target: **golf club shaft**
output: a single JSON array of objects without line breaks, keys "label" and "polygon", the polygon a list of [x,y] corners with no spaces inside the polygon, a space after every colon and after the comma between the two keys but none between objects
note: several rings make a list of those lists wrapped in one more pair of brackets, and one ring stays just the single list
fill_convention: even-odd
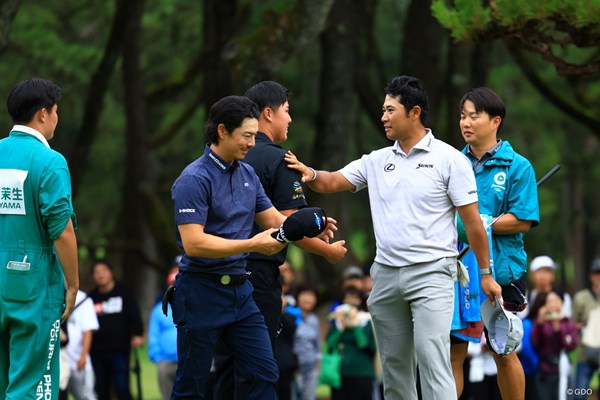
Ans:
[{"label": "golf club shaft", "polygon": [[[537,182],[537,188],[551,177],[561,168],[561,164],[557,164],[547,173],[541,178]],[[470,251],[471,247],[467,244],[459,253],[457,258],[460,260]],[[489,225],[485,227],[486,229],[492,226],[496,222],[504,215],[508,212],[505,211],[495,218],[492,221]]]}]

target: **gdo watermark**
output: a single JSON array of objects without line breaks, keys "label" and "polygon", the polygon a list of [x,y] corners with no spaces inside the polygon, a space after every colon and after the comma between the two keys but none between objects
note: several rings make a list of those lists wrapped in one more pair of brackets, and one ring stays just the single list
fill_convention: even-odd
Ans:
[{"label": "gdo watermark", "polygon": [[568,388],[567,391],[567,395],[572,396],[570,395],[574,395],[578,396],[583,395],[588,396],[592,394],[593,392],[591,388]]}]

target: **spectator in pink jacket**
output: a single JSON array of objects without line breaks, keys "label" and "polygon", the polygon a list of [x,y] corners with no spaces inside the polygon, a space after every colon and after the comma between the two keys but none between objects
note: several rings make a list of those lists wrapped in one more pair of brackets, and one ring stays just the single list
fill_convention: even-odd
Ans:
[{"label": "spectator in pink jacket", "polygon": [[574,321],[563,315],[561,311],[563,304],[563,300],[561,296],[555,292],[550,292],[546,294],[540,293],[539,296],[545,295],[545,303],[539,310],[538,316],[533,326],[531,333],[531,342],[538,352],[539,358],[539,370],[536,382],[538,395],[540,399],[554,400],[559,400],[559,362],[561,350],[569,351],[574,350],[578,342],[578,332],[576,327]]}]

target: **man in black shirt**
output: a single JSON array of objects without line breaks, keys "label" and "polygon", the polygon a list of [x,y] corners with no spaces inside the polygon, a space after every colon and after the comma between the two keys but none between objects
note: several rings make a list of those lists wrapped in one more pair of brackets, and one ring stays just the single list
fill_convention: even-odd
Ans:
[{"label": "man in black shirt", "polygon": [[143,326],[140,310],[134,297],[127,287],[115,281],[111,264],[105,260],[99,260],[92,265],[92,272],[96,287],[88,295],[93,301],[99,324],[99,329],[94,334],[90,354],[96,379],[95,391],[99,399],[109,399],[111,395],[111,386],[113,386],[119,400],[131,400],[132,396],[129,389],[130,365],[130,358],[131,348],[139,348],[143,343]]},{"label": "man in black shirt", "polygon": [[[292,120],[289,113],[289,91],[278,83],[271,81],[263,81],[251,87],[244,95],[258,104],[260,113],[255,147],[250,150],[244,160],[254,168],[267,195],[277,210],[288,216],[307,204],[298,172],[288,168],[284,160],[286,150],[276,143],[287,140],[288,127]],[[279,267],[286,260],[287,246],[278,253],[271,256],[255,253],[250,253],[247,259],[247,273],[254,288],[253,297],[265,320],[272,345],[279,329],[282,306],[281,293],[282,295]],[[215,355],[217,370],[215,386],[215,399],[245,399],[243,377],[237,376],[234,383],[234,367],[233,358],[221,344]],[[304,250],[321,256],[333,264],[339,262],[344,256],[347,250],[344,246],[345,240],[329,243],[317,238],[305,238],[293,243]],[[252,235],[262,230],[256,223]]]}]

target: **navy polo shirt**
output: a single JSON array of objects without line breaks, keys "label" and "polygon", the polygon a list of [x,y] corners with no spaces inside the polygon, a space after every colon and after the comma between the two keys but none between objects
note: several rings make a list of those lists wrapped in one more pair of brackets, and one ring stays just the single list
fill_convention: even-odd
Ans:
[{"label": "navy polo shirt", "polygon": [[[289,168],[284,160],[286,150],[274,142],[263,132],[258,132],[255,145],[248,153],[243,162],[251,165],[259,178],[265,192],[275,208],[279,210],[298,209],[306,207],[307,203],[298,172]],[[250,253],[248,257],[249,262],[256,260],[268,261],[279,267],[285,261],[288,247],[285,246],[282,250],[274,255],[269,256],[258,253]],[[253,235],[263,230],[259,225],[254,224]]]},{"label": "navy polo shirt", "polygon": [[[228,163],[215,154],[207,144],[204,154],[185,168],[171,189],[176,226],[184,224],[202,224],[206,233],[228,239],[248,239],[251,235],[255,214],[271,208],[272,204],[266,195],[258,178],[252,167],[240,162]],[[219,274],[245,274],[246,253],[223,258],[190,257],[185,253],[179,266],[182,271],[199,272],[209,272]],[[179,230],[176,228],[176,241],[181,248],[183,247]]]}]

